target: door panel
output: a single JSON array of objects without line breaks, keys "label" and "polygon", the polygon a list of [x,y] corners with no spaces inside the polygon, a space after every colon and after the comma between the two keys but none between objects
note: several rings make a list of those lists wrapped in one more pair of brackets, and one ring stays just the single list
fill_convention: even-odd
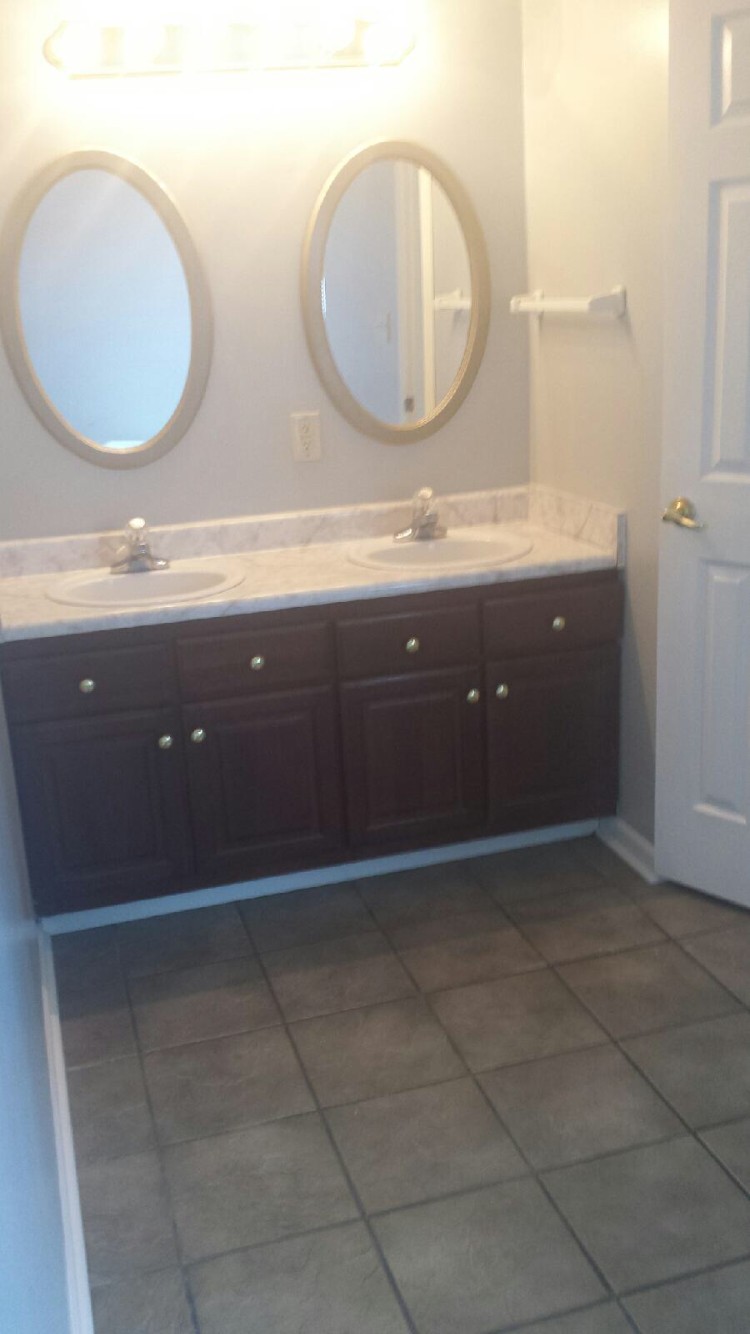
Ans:
[{"label": "door panel", "polygon": [[[143,898],[177,889],[179,878],[190,871],[192,860],[177,712],[171,709],[92,720],[30,725],[17,729],[14,738],[19,790],[35,906],[40,913],[51,913]],[[170,749],[159,748],[159,737],[169,735],[174,739]]]},{"label": "door panel", "polygon": [[750,13],[741,12],[723,16],[716,20],[714,29],[713,90],[714,120],[740,120],[750,118]]},{"label": "door panel", "polygon": [[710,217],[711,251],[709,263],[709,310],[702,471],[705,478],[717,476],[750,482],[750,381],[747,376],[750,363],[750,210],[750,181],[739,184],[713,184],[710,193]]},{"label": "door panel", "polygon": [[663,504],[680,495],[690,497],[704,528],[694,529],[663,524],[660,566],[659,655],[657,751],[656,868],[662,876],[750,906],[750,548],[750,86],[750,4],[725,7],[716,0],[673,0],[671,16],[670,205],[666,324]]},{"label": "door panel", "polygon": [[748,814],[748,766],[747,761],[749,712],[748,675],[750,666],[750,570],[715,563],[706,565],[704,571],[705,586],[702,594],[705,610],[702,656],[703,695],[702,704],[702,729],[698,789],[695,794],[695,808],[699,815],[717,817],[747,826]]},{"label": "door panel", "polygon": [[351,841],[356,845],[421,841],[429,836],[448,837],[484,823],[484,711],[481,701],[469,703],[469,692],[478,688],[478,671],[457,670],[349,684],[342,688],[345,772]]},{"label": "door panel", "polygon": [[[186,708],[188,772],[199,872],[228,879],[254,875],[266,868],[309,860],[338,848],[343,843],[343,816],[334,690],[326,687]],[[205,732],[205,741],[197,744],[189,739],[197,728]]]}]

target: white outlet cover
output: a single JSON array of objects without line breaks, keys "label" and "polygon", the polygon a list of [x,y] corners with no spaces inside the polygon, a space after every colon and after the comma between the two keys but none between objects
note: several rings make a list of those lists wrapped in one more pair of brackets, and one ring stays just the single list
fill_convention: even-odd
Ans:
[{"label": "white outlet cover", "polygon": [[321,457],[320,413],[316,410],[302,412],[295,412],[290,415],[293,457],[298,461],[303,462],[318,461]]}]

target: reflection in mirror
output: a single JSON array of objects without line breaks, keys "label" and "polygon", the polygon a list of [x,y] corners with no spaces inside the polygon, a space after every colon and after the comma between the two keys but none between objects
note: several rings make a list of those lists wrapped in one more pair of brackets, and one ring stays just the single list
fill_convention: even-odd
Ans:
[{"label": "reflection in mirror", "polygon": [[211,329],[210,312],[194,252],[179,214],[157,184],[133,165],[103,153],[78,153],[55,164],[32,183],[11,218],[3,262],[3,296],[12,291],[13,319],[4,301],[3,331],[11,362],[33,409],[58,439],[93,461],[115,467],[144,464],[169,449],[182,435],[200,402],[210,362]]},{"label": "reflection in mirror", "polygon": [[309,228],[303,259],[303,308],[308,343],[323,384],[342,413],[360,429],[387,443],[402,443],[429,435],[456,411],[476,376],[486,340],[490,301],[488,261],[480,226],[465,192],[450,171],[434,155],[407,143],[382,143],[355,153],[331,179],[320,197]]},{"label": "reflection in mirror", "polygon": [[163,222],[147,200],[127,182],[103,170],[79,170],[63,178],[43,197],[28,224],[19,264],[19,302],[22,328],[30,361],[44,392],[73,430],[107,449],[133,449],[155,436],[172,416],[183,393],[190,364],[191,328],[189,293],[179,254]]},{"label": "reflection in mirror", "polygon": [[343,194],[332,221],[325,250],[322,300],[327,336],[337,368],[354,397],[375,417],[390,424],[403,424],[432,415],[455,381],[466,350],[471,306],[470,258],[458,218],[442,187],[426,168],[401,160],[383,160],[366,167]]}]

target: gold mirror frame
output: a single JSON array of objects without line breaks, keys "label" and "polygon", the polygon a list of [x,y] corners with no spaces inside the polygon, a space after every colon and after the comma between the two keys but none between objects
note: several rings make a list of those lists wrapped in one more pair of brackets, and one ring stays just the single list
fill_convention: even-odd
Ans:
[{"label": "gold mirror frame", "polygon": [[[303,248],[301,279],[302,311],[307,342],[314,365],[324,387],[334,404],[348,421],[366,435],[387,444],[408,444],[424,439],[437,431],[456,413],[471,389],[482,361],[488,334],[491,303],[490,267],[486,245],[480,222],[468,194],[451,170],[436,155],[412,143],[400,141],[381,141],[356,151],[337,168],[325,184],[312,213]],[[338,369],[327,336],[321,301],[326,246],[334,214],[343,196],[356,177],[368,166],[385,159],[400,159],[428,169],[441,186],[454,209],[464,234],[470,265],[472,304],[466,347],[458,373],[449,391],[429,416],[403,425],[388,423],[369,412],[351,392]]]},{"label": "gold mirror frame", "polygon": [[[210,296],[196,248],[177,207],[159,182],[134,162],[101,150],[82,150],[67,155],[47,165],[26,184],[11,209],[0,242],[0,330],[8,358],[18,383],[35,415],[55,439],[82,458],[102,467],[124,469],[144,466],[166,454],[179,442],[193,420],[203,399],[211,364],[213,344],[213,320]],[[21,253],[27,227],[41,200],[55,184],[69,174],[84,169],[100,169],[114,174],[136,189],[154,209],[174,243],[184,271],[191,311],[191,358],[183,392],[173,414],[157,434],[141,444],[124,451],[111,450],[74,430],[56,409],[36,375],[25,340],[21,318],[18,279]]]}]

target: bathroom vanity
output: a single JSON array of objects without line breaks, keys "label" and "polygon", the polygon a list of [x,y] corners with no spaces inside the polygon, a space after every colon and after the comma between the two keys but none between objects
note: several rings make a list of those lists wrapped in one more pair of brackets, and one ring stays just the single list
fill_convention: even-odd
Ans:
[{"label": "bathroom vanity", "polygon": [[615,568],[421,591],[251,612],[10,640],[0,645],[0,673],[9,723],[35,906],[43,916],[435,845],[613,814],[617,787],[619,657],[623,596],[619,572]]},{"label": "bathroom vanity", "polygon": [[[597,504],[532,486],[443,497],[439,516],[428,488],[415,496],[411,517],[386,504],[222,520],[161,530],[168,548],[150,553],[141,519],[131,520],[126,548],[113,553],[109,533],[0,545],[0,576],[34,568],[44,578],[0,578],[0,666],[36,910],[50,915],[612,814],[616,797],[619,639],[622,619],[620,516]],[[0,332],[19,387],[49,435],[90,465],[114,470],[143,468],[173,450],[195,418],[211,368],[213,322],[209,287],[192,236],[167,191],[140,166],[107,152],[84,150],[59,158],[27,180],[6,220],[0,267]],[[321,186],[301,249],[302,318],[312,363],[329,400],[360,436],[398,447],[429,439],[453,418],[470,392],[483,359],[492,305],[489,258],[478,214],[453,169],[425,147],[397,139],[352,151]],[[113,266],[105,282],[88,262],[89,232],[74,246],[64,220],[71,214],[93,219],[92,236]],[[306,414],[293,415],[300,462],[315,455],[302,449]],[[233,559],[206,571],[201,552]],[[145,394],[151,366],[170,367]],[[355,554],[334,538],[367,538]],[[108,338],[90,338],[94,310]],[[154,273],[172,280],[154,299]]]}]

